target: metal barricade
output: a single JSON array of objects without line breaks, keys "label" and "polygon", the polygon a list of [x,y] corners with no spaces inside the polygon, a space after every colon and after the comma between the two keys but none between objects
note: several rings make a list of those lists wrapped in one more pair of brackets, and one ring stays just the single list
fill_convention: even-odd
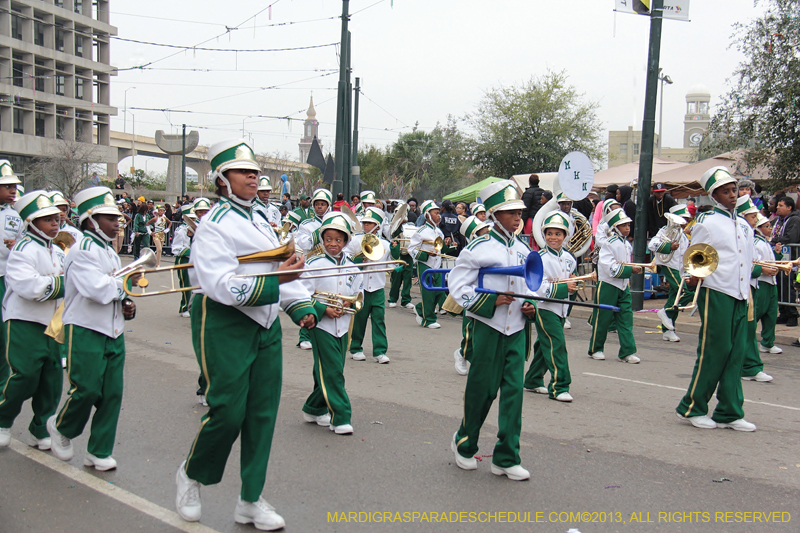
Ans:
[{"label": "metal barricade", "polygon": [[[798,272],[795,270],[788,276],[781,273],[777,273],[776,277],[778,292],[778,306],[800,307],[800,303],[798,303],[798,292],[795,286],[795,280]],[[787,244],[783,245],[783,257],[778,257],[778,260],[796,260],[800,254],[800,243],[795,244]]]}]

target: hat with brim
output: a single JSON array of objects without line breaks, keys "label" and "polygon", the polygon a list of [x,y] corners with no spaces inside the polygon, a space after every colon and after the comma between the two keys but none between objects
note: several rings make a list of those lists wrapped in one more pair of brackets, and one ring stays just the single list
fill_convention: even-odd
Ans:
[{"label": "hat with brim", "polygon": [[567,217],[562,212],[556,211],[546,217],[541,228],[542,235],[544,235],[547,228],[552,228],[564,231],[566,237],[569,233],[570,223]]},{"label": "hat with brim", "polygon": [[460,227],[461,234],[468,240],[472,240],[482,228],[486,228],[489,227],[489,223],[480,220],[475,216],[473,215],[466,218]]},{"label": "hat with brim", "polygon": [[482,189],[479,195],[486,209],[490,214],[499,211],[521,210],[525,208],[525,204],[521,200],[515,183],[509,180],[505,180],[490,184]]},{"label": "hat with brim", "polygon": [[192,205],[194,211],[206,211],[211,209],[211,204],[210,200],[204,197],[201,197],[196,199]]},{"label": "hat with brim", "polygon": [[77,193],[74,198],[78,210],[79,220],[81,223],[89,217],[97,214],[122,215],[114,199],[113,193],[109,188],[100,186],[101,187],[92,187],[83,190]]},{"label": "hat with brim", "polygon": [[604,200],[602,210],[603,216],[607,215],[607,214],[613,210],[612,206],[615,205],[621,207],[620,203],[615,199],[611,198],[613,199],[608,199]]},{"label": "hat with brim", "polygon": [[666,192],[667,190],[665,184],[661,183],[656,183],[653,190],[655,192]]},{"label": "hat with brim", "polygon": [[420,211],[423,216],[427,215],[430,211],[435,210],[440,210],[439,206],[438,206],[434,200],[428,200],[424,202],[420,208]]},{"label": "hat with brim", "polygon": [[574,201],[568,197],[562,190],[561,192],[559,192],[556,198],[556,202],[559,203],[571,203]]},{"label": "hat with brim", "polygon": [[260,177],[259,178],[257,191],[272,191],[272,187],[271,185],[270,178],[266,176],[262,176]]},{"label": "hat with brim", "polygon": [[312,203],[319,200],[327,202],[330,207],[333,203],[332,198],[332,194],[328,189],[320,188],[314,191],[312,197]]},{"label": "hat with brim", "polygon": [[758,227],[765,224],[765,223],[769,223],[770,220],[759,212],[756,224],[756,227]]},{"label": "hat with brim", "polygon": [[291,211],[287,213],[286,218],[294,225],[299,227],[299,226],[302,221],[302,215],[294,211]]},{"label": "hat with brim", "polygon": [[374,191],[368,190],[364,191],[362,191],[359,197],[361,203],[367,202],[368,203],[376,203],[376,197]]},{"label": "hat with brim", "polygon": [[609,227],[614,228],[620,224],[631,223],[632,221],[625,213],[622,208],[618,208],[609,213],[607,220]]},{"label": "hat with brim", "polygon": [[365,211],[364,215],[361,221],[362,223],[367,222],[371,222],[376,224],[379,226],[383,224],[384,220],[384,216],[381,210],[373,207],[368,207]]},{"label": "hat with brim", "polygon": [[712,194],[716,188],[729,183],[737,184],[737,180],[732,177],[728,169],[723,166],[717,166],[706,171],[700,178],[700,183],[703,188],[708,194]]},{"label": "hat with brim", "polygon": [[54,215],[60,215],[60,209],[54,205],[46,191],[40,190],[35,190],[24,195],[14,203],[14,208],[26,224],[28,224],[37,218]]},{"label": "hat with brim", "polygon": [[685,219],[691,219],[692,216],[688,209],[688,206],[684,204],[679,204],[674,206],[670,209],[668,214],[670,213],[677,216],[682,217]]},{"label": "hat with brim", "polygon": [[209,148],[208,156],[212,170],[221,174],[226,171],[231,169],[261,171],[260,167],[256,160],[255,155],[252,149],[244,139],[233,139],[216,143]]},{"label": "hat with brim", "polygon": [[352,235],[352,227],[349,219],[339,212],[330,212],[324,217],[319,229],[320,241],[324,235],[325,231],[333,229],[345,233],[348,242]]},{"label": "hat with brim", "polygon": [[299,200],[308,200],[311,198],[306,194],[302,194],[301,196],[300,194]]},{"label": "hat with brim", "polygon": [[61,206],[61,205],[69,207],[69,203],[64,196],[60,191],[51,191],[47,193],[49,197],[55,206]]},{"label": "hat with brim", "polygon": [[736,204],[736,214],[739,216],[744,216],[748,214],[758,213],[759,210],[752,201],[750,195],[743,195],[737,199]]},{"label": "hat with brim", "polygon": [[669,212],[663,214],[668,221],[668,222],[674,225],[684,225],[687,223],[687,219],[682,216]]},{"label": "hat with brim", "polygon": [[481,212],[486,212],[486,207],[481,203],[475,203],[477,204],[473,204],[473,206],[471,210],[474,215],[476,215]]},{"label": "hat with brim", "polygon": [[22,184],[21,182],[14,172],[12,166],[8,160],[2,159],[4,160],[0,160],[0,185]]}]

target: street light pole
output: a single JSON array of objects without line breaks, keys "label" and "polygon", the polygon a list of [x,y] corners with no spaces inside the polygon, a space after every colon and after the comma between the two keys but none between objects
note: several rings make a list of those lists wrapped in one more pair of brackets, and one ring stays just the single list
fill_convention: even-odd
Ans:
[{"label": "street light pole", "polygon": [[124,120],[123,133],[126,133],[126,129],[127,109],[127,92],[132,89],[136,89],[136,87],[130,87],[126,89],[125,88],[124,95],[124,114],[123,112]]},{"label": "street light pole", "polygon": [[663,92],[664,88],[664,84],[672,84],[673,82],[669,75],[661,74],[659,71],[659,79],[661,82],[661,92],[659,108],[659,120],[658,157],[661,157],[662,143],[663,145],[662,138],[663,114],[663,100],[664,96]]}]

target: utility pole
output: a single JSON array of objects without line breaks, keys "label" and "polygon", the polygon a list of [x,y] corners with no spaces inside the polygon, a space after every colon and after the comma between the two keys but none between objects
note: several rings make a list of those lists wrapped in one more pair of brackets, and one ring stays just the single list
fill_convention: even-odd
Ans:
[{"label": "utility pole", "polygon": [[[650,193],[652,172],[656,106],[657,100],[660,50],[663,16],[663,0],[652,0],[650,13],[651,21],[648,59],[644,115],[642,131],[642,144],[640,153],[633,253],[634,262],[644,263],[646,255],[648,217],[647,210],[647,202]],[[636,311],[643,309],[644,293],[644,274],[638,274],[631,277],[632,295],[632,309]]]},{"label": "utility pole", "polygon": [[351,159],[352,133],[352,111],[353,89],[350,76],[351,74],[351,49],[352,33],[348,31],[347,48],[347,63],[346,86],[346,117],[344,129],[343,164],[343,188],[346,198],[353,194],[353,187]]},{"label": "utility pole", "polygon": [[360,192],[360,168],[358,165],[358,120],[359,104],[360,82],[360,77],[355,77],[355,86],[354,107],[353,105],[354,114],[352,140],[351,182],[351,186],[348,197],[344,199],[348,201],[351,196]]},{"label": "utility pole", "polygon": [[339,192],[344,192],[343,175],[345,152],[345,135],[350,135],[345,128],[348,114],[347,105],[347,88],[348,44],[349,0],[343,0],[341,37],[340,42],[340,72],[338,84],[336,129],[335,142],[335,172],[331,190],[334,200]]},{"label": "utility pole", "polygon": [[186,194],[186,126],[184,123],[182,126],[182,146],[181,169],[181,197],[184,197]]}]

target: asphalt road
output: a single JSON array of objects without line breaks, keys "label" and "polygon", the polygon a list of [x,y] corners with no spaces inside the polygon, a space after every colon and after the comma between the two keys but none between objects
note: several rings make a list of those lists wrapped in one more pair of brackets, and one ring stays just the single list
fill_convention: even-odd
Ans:
[{"label": "asphalt road", "polygon": [[[456,468],[449,443],[459,423],[465,378],[454,373],[452,353],[460,341],[460,320],[442,317],[440,330],[419,329],[409,309],[387,310],[391,364],[379,366],[370,360],[370,341],[366,341],[367,362],[347,361],[345,374],[353,408],[354,436],[339,436],[303,421],[300,408],[311,387],[311,353],[297,349],[297,328],[282,314],[284,373],[282,399],[264,495],[287,521],[287,532],[458,531],[628,532],[651,531],[800,531],[800,403],[798,351],[787,347],[785,355],[765,355],[766,371],[776,377],[773,383],[744,382],[746,419],[758,425],[756,433],[696,429],[676,419],[673,411],[689,381],[695,357],[696,336],[683,332],[680,344],[666,343],[653,330],[634,328],[642,364],[590,360],[586,353],[590,328],[577,316],[567,334],[575,402],[566,405],[526,392],[522,436],[522,464],[533,473],[530,482],[515,482],[491,475],[487,456],[472,473]],[[239,489],[238,443],[234,448],[221,484],[202,488],[203,516],[200,527],[182,522],[174,512],[175,470],[187,454],[204,409],[194,400],[198,368],[192,351],[188,319],[177,316],[177,296],[140,299],[137,319],[128,324],[125,393],[114,455],[120,467],[103,474],[81,466],[87,435],[75,439],[76,456],[68,465],[21,444],[31,414],[27,405],[12,430],[12,448],[0,450],[0,532],[204,531],[235,532],[254,529],[234,524],[232,516]],[[491,455],[497,426],[493,408],[481,439],[481,455]],[[618,346],[612,334],[605,354],[613,354]],[[379,521],[385,515],[399,520]]]}]

